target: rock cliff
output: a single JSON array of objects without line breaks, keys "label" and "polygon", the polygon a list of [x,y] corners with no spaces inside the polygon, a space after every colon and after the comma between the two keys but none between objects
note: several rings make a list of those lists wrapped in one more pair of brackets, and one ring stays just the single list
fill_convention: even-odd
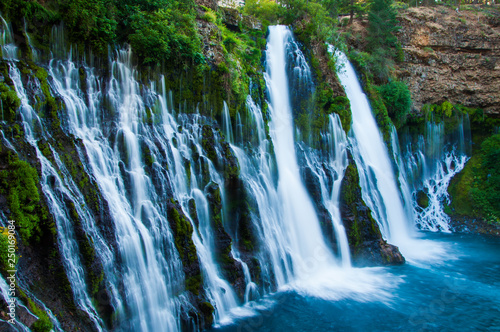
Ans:
[{"label": "rock cliff", "polygon": [[398,66],[398,74],[408,85],[412,95],[413,107],[419,110],[425,104],[437,104],[447,100],[454,104],[460,104],[470,107],[480,107],[488,114],[500,116],[500,94],[498,88],[500,84],[500,15],[492,11],[486,12],[471,6],[467,10],[457,11],[447,7],[432,7],[410,8],[399,13],[399,20],[401,28],[398,34],[398,38],[404,51],[404,62]]}]

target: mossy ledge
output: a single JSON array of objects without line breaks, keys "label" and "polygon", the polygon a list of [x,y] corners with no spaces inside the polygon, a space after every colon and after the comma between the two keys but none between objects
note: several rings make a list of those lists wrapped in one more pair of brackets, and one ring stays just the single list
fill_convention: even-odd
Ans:
[{"label": "mossy ledge", "polygon": [[357,168],[349,154],[350,163],[346,170],[341,186],[340,199],[340,209],[342,221],[346,229],[347,234],[353,261],[355,265],[363,266],[370,265],[395,265],[402,264],[406,261],[396,246],[389,244],[383,239],[378,225],[372,216],[370,210],[366,205],[362,198],[361,188],[359,184],[359,176]]},{"label": "mossy ledge", "polygon": [[174,243],[181,260],[185,277],[185,289],[187,292],[186,296],[190,299],[191,304],[194,305],[195,311],[190,308],[182,308],[181,321],[182,325],[188,328],[193,321],[197,322],[196,325],[208,328],[212,325],[214,309],[206,296],[203,284],[204,280],[201,270],[196,248],[192,239],[193,229],[192,225],[183,211],[179,203],[172,198],[167,200],[167,217],[174,239]]}]

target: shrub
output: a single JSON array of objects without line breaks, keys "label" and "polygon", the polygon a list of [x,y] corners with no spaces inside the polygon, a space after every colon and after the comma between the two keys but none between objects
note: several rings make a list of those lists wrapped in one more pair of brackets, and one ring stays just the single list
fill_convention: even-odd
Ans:
[{"label": "shrub", "polygon": [[387,84],[380,86],[378,90],[382,97],[385,105],[387,109],[389,115],[393,121],[397,128],[404,124],[406,117],[410,110],[411,106],[411,95],[409,90],[406,84],[402,82],[392,81]]}]

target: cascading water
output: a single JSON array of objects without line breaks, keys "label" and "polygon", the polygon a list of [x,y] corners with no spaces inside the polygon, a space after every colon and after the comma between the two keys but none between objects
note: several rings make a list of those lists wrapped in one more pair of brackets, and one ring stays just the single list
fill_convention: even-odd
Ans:
[{"label": "cascading water", "polygon": [[410,137],[404,136],[402,141],[407,141],[405,154],[400,154],[399,170],[406,175],[412,195],[412,205],[415,215],[416,224],[420,229],[434,231],[450,232],[449,217],[444,211],[444,205],[450,202],[447,190],[449,184],[454,175],[461,171],[468,159],[467,155],[470,150],[470,131],[466,114],[457,119],[458,125],[451,138],[451,142],[447,142],[445,132],[444,123],[435,123],[431,121],[426,123],[424,135],[418,137],[416,143],[412,145]]},{"label": "cascading water", "polygon": [[[114,109],[118,111],[118,118],[116,122],[116,138],[114,146],[109,145],[109,140],[103,139],[105,129],[94,112],[100,109],[100,91],[92,91],[88,94],[95,97],[88,108],[72,85],[72,75],[78,75],[74,65],[67,69],[62,67],[61,75],[51,72],[54,78],[59,80],[56,85],[67,106],[69,116],[68,123],[68,130],[83,141],[89,161],[88,167],[92,172],[102,193],[108,202],[112,219],[116,228],[118,248],[123,261],[122,266],[110,265],[106,274],[114,298],[119,325],[123,328],[139,331],[164,330],[176,330],[180,327],[177,316],[178,304],[172,295],[183,279],[181,273],[180,262],[173,247],[173,238],[169,231],[165,212],[161,210],[151,180],[144,172],[140,143],[140,138],[147,133],[141,119],[144,115],[145,109],[142,99],[138,94],[138,84],[134,79],[134,74],[129,66],[130,52],[120,51],[117,59],[111,62],[111,76],[107,98]],[[88,71],[89,83],[95,84],[96,78]],[[114,274],[121,270],[120,282]],[[122,284],[124,294],[116,293]],[[62,64],[50,66],[61,68]]]},{"label": "cascading water", "polygon": [[[203,153],[201,145],[201,118],[198,114],[191,120],[183,116],[182,125],[183,129],[181,133],[177,132],[178,125],[167,107],[167,97],[164,78],[161,78],[161,92],[158,97],[159,101],[158,105],[162,130],[155,130],[155,139],[162,144],[165,151],[171,151],[171,158],[167,159],[169,175],[174,188],[173,193],[179,201],[185,212],[189,211],[189,200],[194,199],[196,206],[196,214],[199,221],[199,226],[195,225],[192,219],[190,221],[194,229],[198,228],[199,232],[193,232],[193,239],[200,261],[205,282],[205,289],[215,308],[215,323],[224,322],[228,319],[227,315],[230,310],[237,306],[237,299],[231,286],[221,275],[220,270],[213,257],[214,247],[214,241],[210,221],[210,214],[207,200],[202,187],[202,181],[197,175],[193,167],[196,163],[193,157],[193,152],[189,145],[193,146],[195,151],[209,166],[210,181],[217,183],[219,187],[223,188],[223,181],[208,158]],[[184,166],[184,160],[189,160],[189,173],[194,175],[189,177]],[[150,145],[151,152],[156,149],[154,145]],[[228,111],[224,102],[224,112]],[[177,146],[171,143],[175,140],[177,141]]]},{"label": "cascading water", "polygon": [[317,216],[310,198],[300,178],[299,168],[295,151],[292,115],[287,81],[286,67],[287,45],[293,41],[291,32],[284,26],[272,26],[270,30],[266,55],[267,66],[265,77],[270,99],[269,107],[271,120],[269,126],[270,135],[274,146],[279,177],[277,194],[282,205],[282,218],[283,224],[282,228],[283,234],[282,243],[287,243],[289,258],[292,263],[295,277],[303,277],[308,274],[307,267],[307,261],[318,255],[318,250],[324,251],[326,264],[334,264],[333,258],[324,241]]},{"label": "cascading water", "polygon": [[[105,225],[97,223],[79,184],[75,182],[59,149],[49,144],[55,140],[44,127],[44,122],[30,105],[18,68],[12,63],[9,75],[22,102],[21,114],[24,122],[26,139],[34,148],[42,171],[41,185],[51,213],[55,217],[60,251],[77,306],[88,315],[96,330],[106,330],[110,323],[114,329],[140,331],[175,331],[181,329],[181,316],[191,309],[191,299],[186,296],[186,277],[171,226],[166,200],[180,208],[193,229],[192,237],[201,271],[205,299],[214,307],[215,325],[229,322],[236,306],[270,292],[292,286],[323,296],[328,289],[357,292],[356,277],[364,278],[362,273],[345,275],[342,268],[351,266],[347,237],[340,218],[339,205],[340,186],[347,164],[347,140],[337,115],[330,116],[329,128],[323,135],[324,151],[315,150],[294,141],[290,86],[310,86],[312,73],[287,27],[271,27],[266,55],[267,65],[265,77],[269,95],[269,140],[261,110],[249,96],[247,100],[248,114],[236,114],[234,128],[226,103],[222,111],[221,129],[239,163],[241,180],[256,207],[251,216],[258,240],[259,281],[253,279],[248,256],[235,245],[238,234],[231,234],[234,241],[230,253],[241,267],[245,294],[236,295],[236,286],[227,281],[214,253],[217,249],[207,191],[209,185],[219,186],[222,207],[221,216],[223,227],[229,223],[225,178],[213,158],[204,151],[203,130],[215,122],[198,114],[184,114],[181,107],[175,113],[173,95],[166,90],[164,78],[148,87],[140,85],[132,68],[130,50],[117,51],[109,61],[109,74],[106,80],[96,74],[99,70],[77,62],[77,56],[67,52],[61,27],[54,27],[51,51],[55,57],[48,65],[50,91],[64,106],[58,117],[65,137],[74,137],[78,142],[74,147],[85,171],[102,196],[101,208],[106,214]],[[104,288],[114,313],[105,319],[98,315],[103,311],[93,299],[72,220],[72,211],[67,206],[73,206],[82,229],[94,247],[96,259],[102,267]],[[301,178],[300,166],[309,168],[319,180],[322,203],[330,215],[339,258],[328,248],[312,201]],[[50,158],[40,151],[37,143],[42,139],[48,143]],[[299,166],[296,145],[305,154],[305,164]],[[215,147],[215,158],[221,159],[224,148]],[[192,321],[192,329],[201,329],[201,322]],[[289,72],[297,76],[287,78],[287,67]],[[251,132],[247,143],[243,136]]]},{"label": "cascading water", "polygon": [[349,139],[360,176],[360,184],[362,188],[363,199],[370,208],[381,229],[383,236],[391,242],[403,248],[410,237],[410,226],[396,181],[388,152],[371,111],[367,97],[363,92],[352,66],[345,55],[337,52],[338,64],[343,68],[337,73],[351,103],[352,119],[352,128]]},{"label": "cascading water", "polygon": [[0,41],[0,48],[3,59],[9,60],[13,60],[17,59],[17,55],[18,47],[14,43],[12,36],[12,29],[10,25],[5,20],[1,15],[0,17],[1,22],[0,31],[1,38]]},{"label": "cascading water", "polygon": [[[320,152],[310,149],[305,149],[305,156],[307,165],[319,181],[321,190],[322,203],[330,214],[333,224],[338,250],[342,263],[342,267],[350,267],[351,263],[349,247],[348,241],[345,229],[342,223],[339,207],[340,188],[348,162],[347,153],[347,139],[344,131],[342,128],[339,116],[337,114],[329,115],[329,129],[323,138],[326,142],[326,150],[328,158],[324,163]],[[332,178],[332,183],[330,186],[327,182],[328,178]]]},{"label": "cascading water", "polygon": [[[49,160],[43,154],[38,147],[35,132],[44,132],[41,130],[41,121],[36,113],[29,104],[21,79],[20,73],[18,69],[14,64],[10,64],[9,75],[13,82],[17,93],[21,100],[21,113],[27,141],[35,148],[38,159],[41,165],[41,186],[49,205],[52,215],[55,217],[58,236],[59,247],[62,253],[65,258],[64,263],[68,278],[72,287],[73,295],[77,304],[82,310],[86,312],[95,325],[98,330],[102,330],[102,322],[97,313],[88,294],[85,279],[84,270],[78,252],[78,247],[73,228],[70,223],[69,212],[65,203],[65,199],[74,199],[72,193],[67,186],[73,186],[67,182],[68,177],[62,178]],[[75,199],[75,208],[79,208],[82,203]],[[57,161],[59,157],[53,148],[51,150]],[[61,169],[62,172],[68,172],[64,169]]]},{"label": "cascading water", "polygon": [[226,102],[224,100],[223,107],[223,112],[222,116],[223,116],[222,122],[223,126],[223,130],[226,140],[230,143],[234,143],[234,137],[232,127],[231,119],[229,111],[229,109]]},{"label": "cascading water", "polygon": [[[345,55],[337,52],[337,63],[339,67],[338,75],[350,101],[352,116],[352,128],[349,135],[349,140],[354,159],[359,173],[363,199],[371,211],[374,218],[378,223],[383,237],[392,243],[398,246],[402,254],[410,261],[416,261],[424,259],[435,259],[444,254],[444,249],[438,244],[428,241],[417,239],[414,233],[414,226],[415,222],[412,211],[409,205],[408,190],[406,190],[406,200],[403,195],[405,191],[401,191],[395,176],[392,163],[382,137],[370,108],[368,100],[362,89],[352,66]],[[406,181],[403,177],[400,182],[404,190]]]}]

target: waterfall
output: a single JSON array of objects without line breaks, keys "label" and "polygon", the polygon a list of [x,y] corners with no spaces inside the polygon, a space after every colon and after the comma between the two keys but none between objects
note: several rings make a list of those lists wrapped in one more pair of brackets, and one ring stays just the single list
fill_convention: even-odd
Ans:
[{"label": "waterfall", "polygon": [[349,136],[355,161],[360,175],[360,184],[362,188],[363,198],[371,210],[380,227],[383,236],[391,242],[399,246],[403,246],[410,236],[409,225],[402,200],[387,149],[370,108],[368,100],[362,89],[352,66],[345,55],[338,53],[338,62],[342,67],[338,75],[344,87],[351,104],[352,118],[352,129]]},{"label": "waterfall", "polygon": [[[53,26],[50,50],[53,57],[47,65],[49,92],[62,106],[57,115],[61,125],[57,129],[44,127],[51,119],[36,111],[33,90],[41,90],[41,83],[37,78],[21,73],[16,63],[9,60],[9,75],[22,102],[20,112],[27,142],[34,147],[41,171],[41,187],[57,229],[57,244],[77,308],[88,316],[95,330],[177,331],[189,324],[192,329],[204,328],[192,315],[201,301],[214,307],[214,325],[230,322],[239,306],[268,293],[293,287],[319,295],[358,292],[357,279],[370,286],[369,275],[352,268],[347,237],[339,211],[340,188],[348,162],[347,149],[357,136],[346,137],[338,115],[330,115],[328,126],[321,135],[322,149],[313,149],[294,136],[293,111],[294,100],[299,100],[302,88],[309,97],[314,91],[310,69],[290,30],[283,26],[271,26],[266,53],[266,81],[270,122],[266,125],[260,106],[247,96],[247,113],[241,110],[232,117],[224,101],[219,123],[193,109],[188,115],[185,101],[174,100],[172,92],[166,89],[165,77],[145,85],[139,82],[139,74],[132,65],[130,49],[111,51],[106,73],[102,75],[103,68],[92,68],[65,44],[63,28]],[[238,246],[238,231],[234,231],[231,216],[232,194],[223,164],[225,154],[235,154],[239,168],[239,179],[254,206],[248,212],[255,235],[255,251],[250,254]],[[198,294],[188,289],[189,271],[176,243],[174,213],[181,215],[196,250],[190,248],[200,285]],[[95,259],[104,274],[100,291],[110,298],[103,309],[91,285],[78,237],[79,232],[87,236],[95,251]],[[318,199],[326,211],[335,242],[335,248],[329,247],[314,203],[300,174],[308,168],[319,182]],[[241,269],[237,281],[232,281],[217,254],[217,231],[230,232],[231,251],[224,257],[238,262],[234,266]],[[63,145],[75,150],[73,156],[90,183],[79,184],[60,144],[55,144],[60,138],[69,140]],[[220,212],[221,229],[215,229],[209,192],[214,186],[219,189],[222,208]],[[2,54],[5,59],[14,59],[6,45],[13,45],[8,25],[3,21]],[[214,137],[214,151],[206,151],[207,129]],[[83,187],[95,189],[95,202],[90,202]],[[59,323],[49,314],[58,330]],[[38,147],[43,141],[49,149]]]},{"label": "waterfall", "polygon": [[[90,71],[87,76],[90,87],[89,96],[93,97],[88,108],[73,85],[72,75],[78,75],[74,65],[53,64],[51,73],[57,82],[56,89],[64,99],[68,112],[68,130],[83,141],[89,161],[88,168],[94,176],[101,191],[108,203],[116,232],[119,253],[122,261],[121,267],[108,261],[109,266],[106,274],[114,301],[119,324],[122,328],[140,331],[163,330],[176,330],[180,327],[177,316],[178,304],[173,296],[174,290],[183,281],[181,264],[173,244],[173,238],[169,230],[165,211],[160,210],[159,197],[154,193],[152,179],[144,172],[141,138],[147,134],[147,129],[141,120],[145,112],[145,108],[142,98],[138,93],[139,85],[134,77],[135,73],[130,69],[130,51],[118,51],[116,59],[111,59],[111,76],[108,86],[107,100],[118,113],[116,121],[116,134],[113,146],[105,137],[106,129],[95,112],[101,109],[101,89],[95,86],[96,79]],[[62,68],[60,76],[54,72],[55,68]],[[122,295],[115,291],[122,286],[124,290]],[[120,273],[119,279],[115,274]]]},{"label": "waterfall", "polygon": [[[173,193],[181,204],[185,212],[189,211],[190,200],[194,199],[196,206],[196,213],[199,223],[198,227],[190,218],[193,229],[199,229],[193,233],[193,241],[197,250],[205,282],[204,287],[215,309],[215,323],[223,323],[229,320],[228,314],[231,309],[236,307],[238,302],[231,285],[223,278],[220,270],[213,256],[215,249],[214,245],[213,232],[210,225],[210,213],[207,199],[204,193],[203,182],[195,171],[194,165],[197,165],[192,155],[196,153],[208,164],[210,180],[218,184],[219,188],[223,188],[223,180],[216,171],[211,161],[203,153],[201,143],[202,117],[196,114],[193,119],[182,117],[182,124],[183,130],[179,133],[177,129],[179,126],[174,117],[167,107],[167,95],[163,76],[161,82],[161,90],[158,97],[162,131],[155,131],[156,141],[161,143],[166,151],[170,150],[172,154],[168,161],[169,175],[174,188]],[[188,160],[188,170],[193,175],[189,178],[184,165],[184,160]],[[177,141],[177,146],[171,143],[175,140]],[[224,102],[224,109],[227,110],[227,106]],[[153,152],[155,148],[152,144],[151,148]]]},{"label": "waterfall", "polygon": [[229,109],[226,102],[224,100],[223,105],[222,122],[223,128],[223,132],[227,141],[230,143],[234,143],[234,137],[232,127],[231,119],[229,111]]},{"label": "waterfall", "polygon": [[281,225],[280,243],[286,243],[288,254],[296,277],[304,277],[312,272],[307,268],[307,262],[317,256],[319,251],[324,251],[326,264],[334,264],[331,252],[327,249],[312,202],[302,182],[300,177],[294,142],[292,112],[290,102],[290,97],[287,82],[286,66],[287,46],[293,41],[291,32],[284,26],[272,26],[270,29],[266,55],[267,64],[265,77],[270,99],[269,106],[271,120],[269,124],[269,129],[275,153],[279,179],[278,184],[277,196],[282,208]]},{"label": "waterfall", "polygon": [[[288,282],[292,272],[292,268],[287,257],[287,243],[283,241],[284,230],[281,224],[282,218],[282,211],[281,204],[273,179],[273,167],[269,147],[270,142],[266,139],[265,127],[260,108],[256,105],[249,95],[247,98],[247,105],[256,133],[258,139],[257,144],[257,151],[254,152],[253,158],[249,156],[241,149],[235,146],[232,147],[240,165],[242,179],[250,194],[256,201],[259,213],[258,218],[254,215],[254,224],[257,226],[258,236],[264,244],[263,253],[263,257],[261,257],[262,275],[265,284],[271,285],[275,283],[279,286],[282,286]],[[264,292],[271,292],[272,288],[266,288]]]},{"label": "waterfall", "polygon": [[318,180],[320,184],[322,203],[327,210],[332,220],[338,250],[342,263],[342,267],[350,267],[351,263],[349,247],[348,241],[345,229],[342,223],[339,207],[339,200],[341,184],[344,176],[345,170],[348,165],[347,148],[348,142],[344,131],[342,128],[339,116],[336,114],[329,115],[329,131],[322,136],[326,143],[326,150],[328,158],[325,162],[320,153],[312,149],[305,148],[305,157],[307,165],[314,175]]},{"label": "waterfall", "polygon": [[31,57],[33,62],[36,62],[40,60],[40,57],[39,52],[33,45],[33,43],[29,34],[27,30],[27,23],[25,18],[24,20],[24,29],[27,43],[31,52]]},{"label": "waterfall", "polygon": [[[406,200],[398,183],[389,154],[370,108],[368,100],[362,89],[352,66],[345,55],[337,52],[337,61],[339,68],[338,75],[350,101],[352,114],[352,126],[349,136],[350,145],[359,173],[363,199],[371,210],[372,215],[379,225],[383,237],[391,243],[397,245],[404,256],[410,261],[435,259],[444,254],[444,250],[439,244],[424,240],[419,240],[414,231],[415,221],[409,205],[408,190],[406,190]],[[401,180],[403,190],[406,180]]]},{"label": "waterfall", "polygon": [[[416,143],[412,145],[412,139],[406,135],[402,135],[407,148],[404,154],[399,153],[400,160],[398,164],[400,172],[405,174],[408,180],[408,187],[412,197],[412,205],[417,227],[424,230],[450,232],[449,217],[444,211],[444,205],[449,203],[448,186],[452,178],[463,169],[468,159],[467,155],[471,148],[470,131],[467,114],[459,116],[457,128],[450,134],[446,136],[444,122],[436,123],[429,121],[425,124],[424,133],[416,138]],[[394,139],[397,142],[397,134],[393,133]],[[425,205],[421,202],[423,198]]]},{"label": "waterfall", "polygon": [[[41,121],[36,113],[30,105],[21,80],[21,75],[17,67],[11,63],[10,66],[9,75],[13,82],[17,93],[21,101],[21,112],[26,138],[36,151],[37,157],[41,165],[41,177],[40,181],[43,192],[48,202],[51,214],[55,217],[58,237],[58,245],[62,255],[65,258],[63,262],[73,293],[76,304],[85,312],[94,323],[98,331],[102,330],[103,324],[96,311],[87,290],[87,286],[85,280],[84,269],[81,262],[78,250],[78,245],[75,237],[74,230],[71,224],[70,212],[66,206],[66,199],[72,200],[73,204],[78,211],[83,214],[81,210],[82,202],[77,199],[81,197],[74,197],[72,189],[76,187],[71,181],[71,177],[67,176],[68,172],[65,168],[59,169],[65,176],[62,178],[49,160],[43,154],[38,147],[35,132],[43,132],[41,129]],[[51,146],[51,151],[58,162],[58,166],[61,166],[60,159],[55,151]]]},{"label": "waterfall", "polygon": [[[0,295],[8,306],[12,304],[17,305],[21,305],[16,303],[16,298],[10,296],[10,292],[9,283],[5,280],[3,276],[0,275]],[[5,322],[5,324],[8,324],[10,328],[14,331],[23,331],[28,332],[31,330],[23,324],[17,319],[12,319],[13,323],[11,323],[11,319],[5,321],[0,319],[1,322]],[[30,315],[34,316],[30,311],[25,308]],[[7,316],[9,311],[10,307],[7,307]],[[17,326],[20,329],[16,329]]]},{"label": "waterfall", "polygon": [[0,45],[1,55],[4,59],[9,60],[13,60],[17,59],[18,47],[14,43],[12,35],[12,28],[10,24],[6,22],[4,18],[0,16],[1,23],[0,30],[1,39],[0,40]]}]

